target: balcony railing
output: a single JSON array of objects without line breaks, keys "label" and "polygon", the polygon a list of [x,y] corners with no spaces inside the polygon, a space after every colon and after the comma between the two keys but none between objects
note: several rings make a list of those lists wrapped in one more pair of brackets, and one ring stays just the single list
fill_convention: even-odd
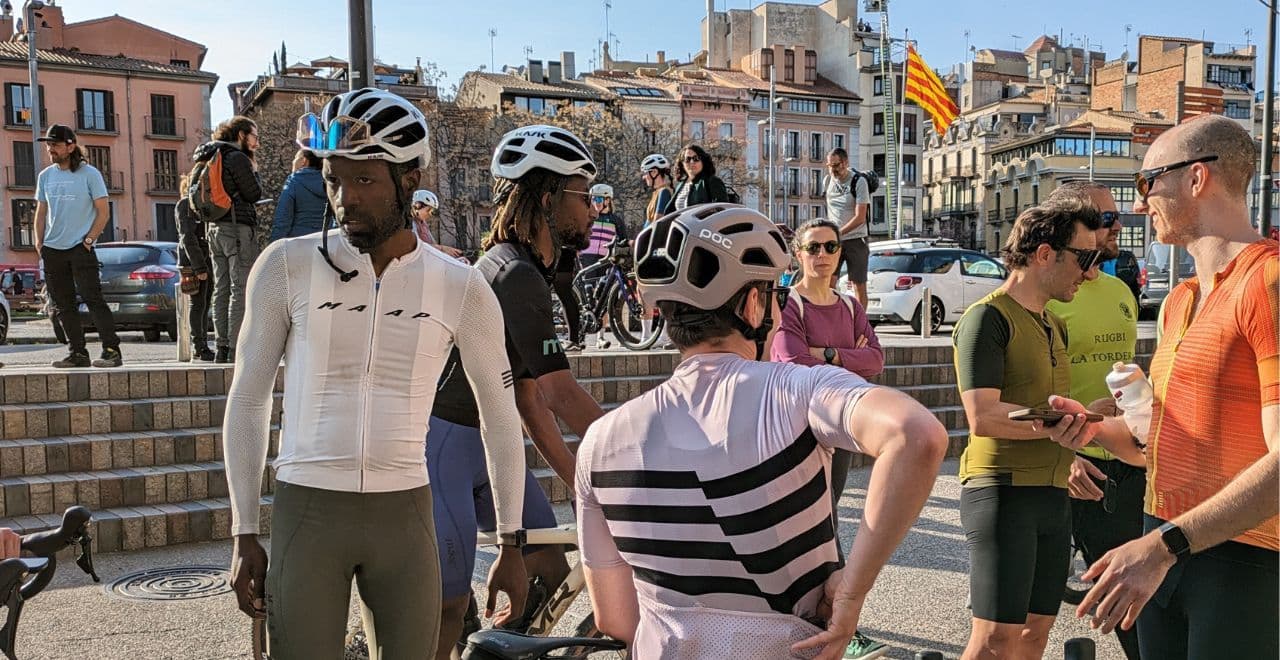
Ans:
[{"label": "balcony railing", "polygon": [[1000,213],[999,209],[992,209],[987,211],[987,219],[988,223],[995,224],[1000,222]]},{"label": "balcony railing", "polygon": [[1018,214],[1018,209],[1015,207],[1007,207],[1005,210],[1004,217],[1005,221],[1010,222],[1015,221]]},{"label": "balcony railing", "polygon": [[185,118],[181,118],[166,116],[145,116],[146,138],[159,139],[186,140],[186,123]]},{"label": "balcony railing", "polygon": [[86,113],[77,111],[74,113],[76,130],[81,133],[100,134],[118,134],[118,114],[106,114]]},{"label": "balcony railing", "polygon": [[33,167],[5,166],[6,178],[6,187],[9,189],[23,189],[30,190],[35,188],[36,182],[36,174]]},{"label": "balcony railing", "polygon": [[103,170],[102,172],[106,186],[109,192],[116,194],[123,193],[125,180],[124,173],[120,171],[115,171]]},{"label": "balcony railing", "polygon": [[[18,106],[13,106],[5,104],[5,127],[30,127],[31,123],[29,113],[30,108]],[[41,108],[41,126],[48,126],[48,119],[47,108]]]},{"label": "balcony railing", "polygon": [[178,193],[179,173],[175,172],[161,171],[157,172],[147,172],[147,193],[155,195],[172,195],[176,196]]},{"label": "balcony railing", "polygon": [[34,250],[34,232],[32,226],[29,222],[16,222],[11,229],[11,243],[10,247],[15,250]]}]

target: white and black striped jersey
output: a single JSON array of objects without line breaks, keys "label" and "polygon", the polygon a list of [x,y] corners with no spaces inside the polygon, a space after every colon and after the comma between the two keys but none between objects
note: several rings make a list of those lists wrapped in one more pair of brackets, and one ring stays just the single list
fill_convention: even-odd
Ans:
[{"label": "white and black striped jersey", "polygon": [[590,427],[579,450],[576,483],[582,561],[594,569],[630,565],[639,597],[641,618],[632,656],[638,660],[721,657],[773,659],[790,656],[788,646],[817,632],[812,624],[826,579],[841,566],[834,533],[829,477],[832,449],[859,450],[848,426],[855,406],[872,385],[843,369],[748,361],[732,354],[708,354],[687,358],[664,384],[608,414]]}]

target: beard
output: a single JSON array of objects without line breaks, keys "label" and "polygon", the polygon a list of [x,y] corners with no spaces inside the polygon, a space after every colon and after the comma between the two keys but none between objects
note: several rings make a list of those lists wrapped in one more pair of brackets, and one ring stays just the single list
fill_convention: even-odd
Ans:
[{"label": "beard", "polygon": [[[406,225],[392,212],[380,216],[381,220],[363,213],[353,214],[340,213],[338,222],[344,237],[350,244],[362,253],[367,253],[384,243]],[[358,228],[353,228],[352,222],[359,224]]]},{"label": "beard", "polygon": [[589,231],[583,231],[578,228],[569,226],[559,228],[558,233],[562,248],[580,251],[590,246]]}]

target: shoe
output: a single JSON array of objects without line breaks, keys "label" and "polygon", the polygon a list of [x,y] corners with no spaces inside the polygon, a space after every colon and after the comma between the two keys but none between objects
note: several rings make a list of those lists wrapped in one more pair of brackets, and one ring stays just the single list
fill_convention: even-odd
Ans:
[{"label": "shoe", "polygon": [[99,368],[107,368],[120,367],[122,364],[122,356],[118,348],[104,348],[99,359],[93,361],[91,366]]},{"label": "shoe", "polygon": [[870,660],[881,657],[890,650],[888,646],[867,637],[859,631],[855,633],[843,656],[843,660]]},{"label": "shoe", "polygon": [[584,345],[578,342],[573,342],[571,341],[565,345],[565,349],[564,349],[566,353],[574,353],[583,351],[586,347]]},{"label": "shoe", "polygon": [[193,346],[193,358],[204,362],[210,362],[214,361],[216,357],[214,352],[205,344],[200,344]]},{"label": "shoe", "polygon": [[81,352],[71,351],[66,358],[51,363],[54,368],[76,368],[91,367],[91,361],[87,352]]},{"label": "shoe", "polygon": [[228,363],[231,361],[229,356],[230,352],[229,347],[223,346],[217,346],[214,362],[220,364]]},{"label": "shoe", "polygon": [[673,342],[668,341],[661,344],[661,350],[668,350],[666,351],[676,350],[677,348]]}]

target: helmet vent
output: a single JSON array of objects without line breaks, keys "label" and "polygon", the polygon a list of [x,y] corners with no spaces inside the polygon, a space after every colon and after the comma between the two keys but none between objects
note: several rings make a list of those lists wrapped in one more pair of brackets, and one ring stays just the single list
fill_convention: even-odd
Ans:
[{"label": "helmet vent", "polygon": [[689,283],[700,289],[706,288],[718,275],[720,268],[719,258],[710,251],[700,246],[694,246],[689,255],[688,278]]},{"label": "helmet vent", "polygon": [[721,229],[718,232],[723,235],[729,235],[752,231],[755,227],[750,223],[737,223]]},{"label": "helmet vent", "polygon": [[759,266],[771,268],[775,266],[764,249],[756,247],[745,250],[741,258],[741,262],[745,265]]}]

